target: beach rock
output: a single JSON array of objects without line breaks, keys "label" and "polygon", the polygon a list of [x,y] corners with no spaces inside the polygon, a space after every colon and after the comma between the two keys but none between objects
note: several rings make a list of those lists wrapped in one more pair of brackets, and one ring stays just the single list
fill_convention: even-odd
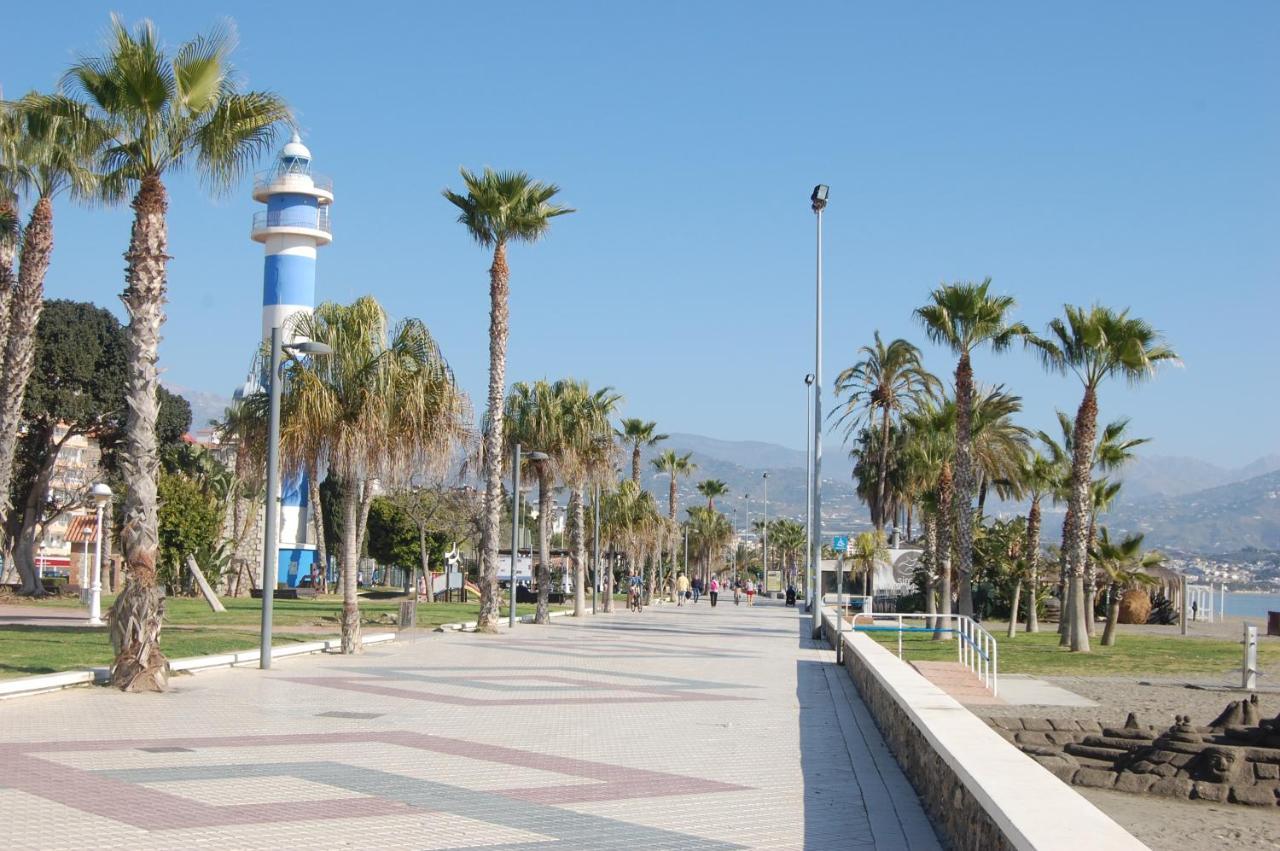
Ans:
[{"label": "beach rock", "polygon": [[1280,780],[1280,765],[1269,763],[1258,762],[1254,764],[1255,777],[1259,780]]},{"label": "beach rock", "polygon": [[1046,746],[1051,743],[1046,733],[1038,732],[1022,732],[1015,734],[1016,743],[1029,745]]},{"label": "beach rock", "polygon": [[1047,719],[1029,718],[1023,718],[1023,730],[1046,733],[1054,729],[1052,725]]},{"label": "beach rock", "polygon": [[1277,802],[1277,792],[1274,786],[1246,786],[1238,785],[1231,787],[1230,800],[1234,803],[1257,806],[1275,806]]},{"label": "beach rock", "polygon": [[1075,785],[1094,788],[1111,788],[1115,786],[1118,776],[1116,772],[1099,769],[1083,767],[1077,771],[1073,779]]},{"label": "beach rock", "polygon": [[1184,778],[1168,777],[1163,777],[1152,784],[1149,791],[1153,794],[1163,795],[1173,797],[1190,798],[1194,788],[1193,781]]},{"label": "beach rock", "polygon": [[1144,774],[1123,772],[1119,774],[1114,788],[1118,791],[1133,793],[1146,793],[1159,778],[1152,774]]},{"label": "beach rock", "polygon": [[1197,799],[1215,802],[1227,802],[1230,787],[1224,784],[1204,781],[1197,781],[1194,787],[1194,795]]}]

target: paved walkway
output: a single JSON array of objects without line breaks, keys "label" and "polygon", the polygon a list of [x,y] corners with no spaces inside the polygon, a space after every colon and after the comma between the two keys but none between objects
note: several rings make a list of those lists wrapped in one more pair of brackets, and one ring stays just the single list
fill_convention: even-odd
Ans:
[{"label": "paved walkway", "polygon": [[501,635],[413,633],[357,657],[310,657],[280,661],[272,671],[224,670],[176,679],[166,695],[123,695],[105,688],[82,689],[0,703],[0,804],[5,848],[302,848],[524,849],[939,848],[915,796],[845,675],[806,637],[807,619],[779,605],[711,607],[705,603],[519,627]]}]

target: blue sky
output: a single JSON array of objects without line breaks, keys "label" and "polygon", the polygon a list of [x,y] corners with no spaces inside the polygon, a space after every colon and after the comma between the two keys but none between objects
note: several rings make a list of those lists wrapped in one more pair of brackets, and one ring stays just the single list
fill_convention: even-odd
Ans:
[{"label": "blue sky", "polygon": [[[657,420],[663,429],[804,445],[803,375],[812,369],[813,183],[828,182],[826,371],[828,382],[875,330],[916,340],[937,372],[950,375],[951,358],[928,344],[910,313],[939,282],[986,277],[1019,300],[1018,317],[1039,328],[1068,301],[1128,306],[1163,330],[1186,362],[1144,388],[1107,387],[1102,397],[1103,416],[1130,415],[1155,454],[1187,454],[1230,465],[1276,451],[1280,214],[1280,6],[1272,2],[1027,4],[679,3],[508,3],[459,4],[111,4],[21,4],[8,11],[0,81],[7,96],[53,85],[76,53],[95,50],[112,8],[132,21],[149,14],[172,44],[230,15],[241,33],[235,61],[248,85],[278,90],[294,105],[317,169],[335,177],[334,244],[320,252],[318,296],[345,301],[372,292],[394,316],[422,316],[480,408],[487,374],[487,255],[469,241],[440,194],[462,165],[519,168],[563,186],[563,199],[581,212],[559,220],[544,244],[513,249],[510,380],[573,375],[624,392],[628,414]],[[245,184],[228,197],[211,198],[188,176],[171,180],[171,302],[161,360],[172,383],[226,394],[242,379],[260,329],[262,248],[247,237],[255,205]],[[48,294],[117,306],[129,225],[128,208],[87,210],[61,204]],[[1028,353],[977,357],[979,380],[1004,383],[1025,398],[1028,425],[1049,427],[1055,406],[1074,410],[1080,392],[1072,379],[1046,375]]]}]

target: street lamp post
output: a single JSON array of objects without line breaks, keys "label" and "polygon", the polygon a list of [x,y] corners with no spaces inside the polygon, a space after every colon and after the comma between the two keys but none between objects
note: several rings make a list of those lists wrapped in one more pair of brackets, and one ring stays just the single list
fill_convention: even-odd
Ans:
[{"label": "street lamp post", "polygon": [[332,348],[325,344],[308,340],[294,344],[282,344],[282,327],[274,326],[271,330],[271,349],[268,374],[269,420],[262,579],[262,601],[260,643],[260,669],[271,668],[273,597],[278,578],[278,513],[280,497],[279,463],[280,417],[282,386],[281,366],[283,357],[287,355],[292,359],[297,355],[323,356],[332,354]]},{"label": "street lamp post", "polygon": [[762,595],[768,590],[768,504],[767,495],[768,473],[766,472],[762,474],[763,484],[763,517],[762,538],[762,576],[763,588],[761,589]]},{"label": "street lamp post", "polygon": [[516,444],[513,450],[512,475],[512,534],[510,568],[509,597],[509,628],[513,628],[516,621],[516,579],[520,526],[520,480],[521,446]]},{"label": "street lamp post", "polygon": [[[811,532],[810,540],[815,586],[815,594],[821,567],[822,521],[821,510],[821,467],[822,451],[821,428],[822,342],[823,274],[822,224],[823,212],[827,203],[830,188],[826,185],[820,184],[815,186],[811,195],[811,208],[816,217],[815,363],[813,389],[813,438]],[[820,605],[813,613],[812,633],[816,638],[820,625]]]},{"label": "street lamp post", "polygon": [[113,494],[109,486],[103,483],[97,483],[90,489],[90,497],[96,508],[95,555],[89,600],[89,624],[95,626],[102,625],[101,612],[101,576],[103,521],[103,514],[105,506],[110,500]]},{"label": "street lamp post", "polygon": [[804,585],[807,607],[813,612],[813,598],[809,591],[813,586],[813,574],[814,566],[811,548],[812,522],[812,461],[811,448],[812,444],[811,423],[811,400],[814,377],[812,373],[805,375],[806,395],[806,509],[806,522],[805,526],[806,542],[806,567]]},{"label": "street lamp post", "polygon": [[595,488],[594,504],[593,549],[592,594],[592,612],[594,616],[597,612],[597,600],[599,588],[599,557],[600,497],[600,486],[597,481]]}]

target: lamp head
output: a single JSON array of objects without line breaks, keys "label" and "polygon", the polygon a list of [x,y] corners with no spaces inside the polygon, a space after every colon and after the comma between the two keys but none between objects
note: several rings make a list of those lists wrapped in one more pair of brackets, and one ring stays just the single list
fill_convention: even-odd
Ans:
[{"label": "lamp head", "polygon": [[549,456],[547,453],[538,451],[533,451],[531,452],[525,453],[525,458],[532,462],[541,462],[549,460]]},{"label": "lamp head", "polygon": [[316,356],[325,356],[332,355],[333,351],[332,347],[326,344],[319,342],[308,340],[302,342],[285,345],[281,347],[292,354]]},{"label": "lamp head", "polygon": [[828,185],[820,184],[815,186],[811,195],[811,204],[812,208],[815,213],[819,212],[824,209],[827,203],[829,189]]},{"label": "lamp head", "polygon": [[807,386],[812,386],[815,380],[815,376],[811,373],[805,375],[804,381]]},{"label": "lamp head", "polygon": [[96,483],[91,488],[89,492],[89,498],[96,506],[101,507],[112,499],[113,493],[109,486],[104,483]]}]

